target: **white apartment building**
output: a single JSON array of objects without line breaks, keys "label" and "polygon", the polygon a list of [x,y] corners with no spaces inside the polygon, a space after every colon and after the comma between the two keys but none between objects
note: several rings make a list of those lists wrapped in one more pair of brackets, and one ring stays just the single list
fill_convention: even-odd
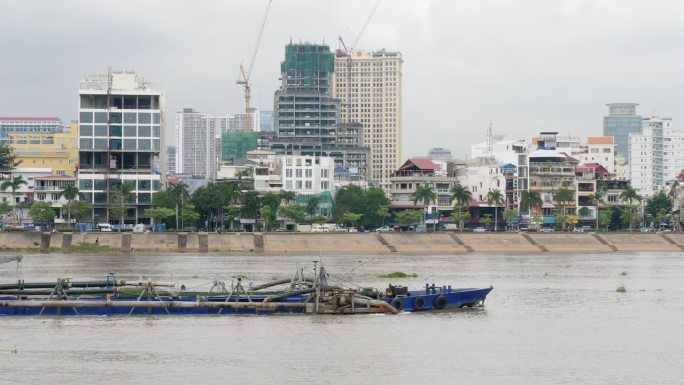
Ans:
[{"label": "white apartment building", "polygon": [[653,117],[643,119],[642,134],[629,134],[629,160],[631,185],[642,196],[649,197],[665,186],[667,182],[676,179],[680,172],[684,167],[684,132],[673,129],[672,118]]},{"label": "white apartment building", "polygon": [[373,51],[354,50],[350,55],[340,50],[336,51],[335,66],[335,74],[333,84],[333,96],[341,101],[340,123],[360,122],[363,126],[364,136],[364,145],[370,147],[370,180],[380,184],[387,192],[390,186],[389,179],[402,163],[402,53],[394,51],[383,50]]},{"label": "white apartment building", "polygon": [[334,186],[334,159],[330,157],[302,156],[293,155],[277,155],[276,159],[280,163],[283,183],[283,189],[289,191],[294,191],[298,194],[308,195],[319,194],[326,191],[332,194]]},{"label": "white apartment building", "polygon": [[[611,174],[616,174],[616,145],[612,136],[597,136],[595,137],[587,137],[586,143],[580,146],[580,152],[578,156],[581,164],[597,163],[603,166]],[[571,154],[570,155],[575,156],[575,154]]]},{"label": "white apartment building", "polygon": [[180,174],[186,174],[211,180],[215,179],[216,175],[218,160],[216,152],[217,148],[216,143],[216,118],[206,113],[202,113],[190,108],[186,108],[176,113],[175,120],[176,144],[176,166],[175,173]]},{"label": "white apartment building", "polygon": [[124,182],[131,187],[134,198],[130,205],[124,220],[127,224],[140,223],[149,223],[150,219],[145,217],[144,209],[152,207],[152,194],[161,189],[161,178],[165,173],[162,163],[165,150],[164,134],[164,97],[161,87],[145,81],[133,71],[115,71],[108,74],[88,76],[81,81],[79,91],[79,154],[78,185],[82,199],[93,202],[94,207],[91,219],[96,223],[115,222],[119,219],[110,215],[110,200],[119,185]]},{"label": "white apartment building", "polygon": [[55,224],[66,223],[67,215],[62,212],[62,206],[68,202],[61,193],[67,186],[76,184],[76,178],[69,176],[62,176],[52,175],[52,168],[16,168],[8,172],[4,173],[0,173],[0,183],[15,177],[20,176],[25,183],[20,185],[14,193],[10,188],[4,191],[0,190],[0,201],[8,203],[16,208],[20,212],[17,218],[12,212],[6,217],[5,222],[14,223],[21,226],[21,223],[17,223],[17,219],[24,223],[30,223],[31,221],[28,216],[28,212],[32,203],[36,201],[48,202],[55,211]]}]

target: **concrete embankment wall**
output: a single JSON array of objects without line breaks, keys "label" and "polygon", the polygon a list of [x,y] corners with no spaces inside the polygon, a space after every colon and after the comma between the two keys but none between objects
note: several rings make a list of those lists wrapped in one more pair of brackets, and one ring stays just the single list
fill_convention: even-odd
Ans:
[{"label": "concrete embankment wall", "polygon": [[276,254],[280,253],[301,254],[337,253],[344,254],[456,254],[473,252],[490,253],[525,253],[558,252],[568,253],[660,251],[684,251],[684,233],[506,233],[282,233],[144,233],[74,233],[1,232],[0,237],[0,249],[6,251],[59,252],[121,252],[125,253],[186,252],[199,253],[214,252],[242,254],[251,253],[261,253]]}]

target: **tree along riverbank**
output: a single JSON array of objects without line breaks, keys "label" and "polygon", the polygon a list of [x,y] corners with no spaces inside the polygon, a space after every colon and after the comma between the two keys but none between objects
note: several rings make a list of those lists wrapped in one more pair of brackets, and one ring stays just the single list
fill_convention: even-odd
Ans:
[{"label": "tree along riverbank", "polygon": [[399,253],[422,254],[454,254],[476,252],[530,253],[547,252],[575,252],[684,251],[684,233],[482,233],[286,233],[98,233],[74,233],[0,232],[0,249],[4,251],[100,253],[116,252],[129,253],[135,252],[146,253],[218,252],[222,253],[311,254],[384,254]]}]

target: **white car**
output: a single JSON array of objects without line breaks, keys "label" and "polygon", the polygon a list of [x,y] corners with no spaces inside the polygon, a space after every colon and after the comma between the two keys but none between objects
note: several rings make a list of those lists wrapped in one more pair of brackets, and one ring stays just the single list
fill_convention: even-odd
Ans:
[{"label": "white car", "polygon": [[112,232],[112,226],[108,223],[99,223],[97,226],[98,230],[102,232]]},{"label": "white car", "polygon": [[486,232],[487,230],[483,227],[478,227],[474,229],[473,232]]},{"label": "white car", "polygon": [[383,226],[381,227],[376,229],[375,231],[378,232],[392,232],[395,230],[392,227],[388,226]]}]

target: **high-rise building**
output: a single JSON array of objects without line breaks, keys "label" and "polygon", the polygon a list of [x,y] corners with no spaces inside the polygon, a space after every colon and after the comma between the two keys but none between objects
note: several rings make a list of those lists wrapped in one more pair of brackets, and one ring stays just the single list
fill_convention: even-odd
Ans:
[{"label": "high-rise building", "polygon": [[629,134],[640,134],[642,131],[642,117],[635,114],[638,103],[614,103],[606,105],[609,107],[609,115],[603,118],[603,136],[613,136],[616,147],[615,153],[617,157],[621,157],[628,160],[629,156]]},{"label": "high-rise building", "polygon": [[[227,129],[223,131],[260,131],[260,111],[255,108],[251,108],[249,113],[244,112],[240,113],[231,114],[227,116]],[[251,124],[253,128],[248,129]]]},{"label": "high-rise building", "polygon": [[628,137],[630,142],[629,153],[630,178],[632,187],[642,196],[649,197],[665,186],[667,182],[673,181],[684,167],[684,131],[674,130],[671,118],[651,117],[643,120],[643,132],[639,134],[632,134]]},{"label": "high-rise building", "polygon": [[327,45],[306,44],[290,44],[286,46],[285,59],[281,64],[281,87],[275,94],[275,124],[273,133],[261,132],[260,149],[275,151],[279,154],[294,155],[327,156],[334,158],[335,165],[358,173],[364,180],[368,178],[368,168],[369,150],[366,146],[363,134],[363,126],[357,123],[339,124],[339,101],[331,96],[331,89],[334,67],[334,56]]},{"label": "high-rise building", "polygon": [[370,179],[381,184],[386,190],[389,186],[389,179],[401,164],[402,154],[402,53],[384,50],[372,51],[355,50],[349,55],[339,49],[336,54],[335,65],[335,75],[333,95],[342,102],[341,122],[360,122],[364,128],[364,143],[370,147]]},{"label": "high-rise building", "polygon": [[216,147],[214,142],[216,137],[216,131],[215,129],[216,119],[210,114],[199,112],[191,108],[185,108],[176,113],[175,125],[176,135],[176,173],[187,174],[196,177],[201,177],[211,180],[215,180],[218,160],[216,154]]},{"label": "high-rise building", "polygon": [[152,194],[161,189],[161,177],[164,173],[162,162],[164,150],[164,97],[160,87],[146,82],[133,71],[125,71],[88,76],[81,81],[79,91],[79,160],[78,181],[82,199],[92,201],[94,205],[91,219],[96,223],[119,222],[117,215],[112,215],[111,210],[117,203],[113,199],[123,182],[132,188],[130,200],[126,203],[125,224],[149,223],[150,219],[144,215],[144,209],[152,207]]},{"label": "high-rise building", "polygon": [[61,119],[56,117],[0,117],[0,141],[8,142],[9,134],[15,133],[20,134],[49,134],[62,132],[64,128]]}]

